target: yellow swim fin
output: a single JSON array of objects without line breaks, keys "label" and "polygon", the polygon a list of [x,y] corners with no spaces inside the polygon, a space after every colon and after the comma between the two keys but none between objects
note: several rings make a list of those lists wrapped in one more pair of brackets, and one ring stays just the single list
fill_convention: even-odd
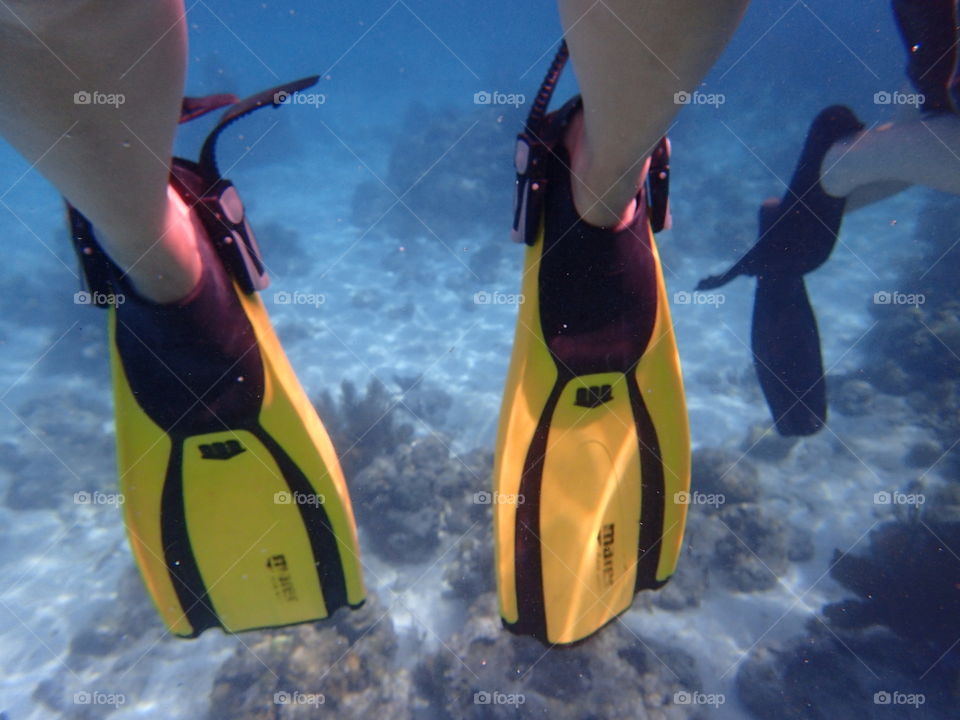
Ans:
[{"label": "yellow swim fin", "polygon": [[[652,160],[651,183],[638,197],[636,217],[629,227],[615,232],[586,225],[575,213],[570,186],[569,159],[560,139],[570,117],[581,109],[578,97],[558,112],[529,119],[518,153],[518,207],[514,228],[527,246],[515,342],[503,398],[494,469],[495,531],[499,601],[504,624],[513,632],[532,635],[547,643],[572,643],[588,636],[630,607],[636,591],[662,586],[675,570],[683,538],[690,471],[690,440],[681,373],[660,262],[650,225],[665,223],[668,143],[662,142]],[[544,111],[550,95],[534,104]]]},{"label": "yellow swim fin", "polygon": [[[220,176],[215,159],[215,139],[226,125],[259,107],[278,106],[292,93],[314,84],[314,77],[272,89],[230,107],[205,143],[199,164],[176,157],[172,167],[171,186],[200,217],[207,234],[198,244],[205,270],[196,290],[184,301],[159,306],[142,298],[96,242],[91,225],[77,210],[70,208],[71,230],[94,304],[107,306],[115,407],[119,474],[129,540],[148,590],[170,632],[188,638],[217,625],[229,632],[288,625],[325,618],[341,606],[359,607],[365,598],[355,524],[345,482],[331,441],[298,381],[278,341],[257,291],[268,284],[264,266],[234,185]],[[225,104],[221,95],[205,105],[201,99],[183,105],[188,120]]]}]

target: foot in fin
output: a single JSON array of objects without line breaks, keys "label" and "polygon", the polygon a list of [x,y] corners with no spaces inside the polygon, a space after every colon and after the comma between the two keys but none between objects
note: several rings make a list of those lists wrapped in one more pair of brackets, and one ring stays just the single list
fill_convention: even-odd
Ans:
[{"label": "foot in fin", "polygon": [[819,268],[829,257],[835,245],[847,199],[827,195],[820,183],[823,159],[831,146],[863,129],[863,125],[847,107],[831,106],[822,111],[813,121],[802,153],[786,194],[780,201],[764,204],[759,213],[759,239],[752,249],[726,273],[704,279],[696,286],[698,291],[719,288],[742,274],[758,278],[752,326],[752,347],[756,372],[779,433],[785,436],[803,436],[816,433],[826,421],[826,397],[818,329],[802,276]]},{"label": "foot in fin", "polygon": [[[537,236],[527,239],[523,286],[525,301],[520,307],[513,352],[502,405],[494,473],[498,590],[504,626],[516,633],[532,635],[549,644],[567,644],[586,638],[630,607],[636,591],[662,586],[675,570],[683,534],[686,508],[681,495],[689,489],[690,442],[682,380],[660,263],[648,218],[663,213],[647,209],[647,192],[639,194],[636,217],[628,227],[615,231],[591,226],[581,220],[573,206],[568,153],[559,140],[571,114],[581,111],[578,98],[557,112],[528,125],[518,142],[543,141],[550,135],[557,141],[539,161],[543,176],[535,183],[544,198],[536,220]],[[657,175],[666,178],[665,159]],[[524,218],[530,207],[515,214]]]},{"label": "foot in fin", "polygon": [[[97,298],[124,298],[108,307],[120,481],[129,538],[143,577],[162,618],[172,633],[189,638],[218,625],[229,632],[294,624],[325,618],[343,605],[357,607],[365,600],[355,526],[346,486],[332,444],[286,358],[256,290],[266,286],[266,273],[235,188],[209,163],[174,158],[171,176],[172,187],[201,220],[207,235],[197,238],[204,269],[198,286],[181,302],[159,305],[143,299],[97,244],[92,227],[77,210],[70,208],[71,233],[90,288]],[[185,114],[196,117],[223,103],[218,99],[185,103]],[[214,131],[238,117],[233,106]]]},{"label": "foot in fin", "polygon": [[960,49],[958,45],[958,30],[960,26],[956,0],[893,0],[894,15],[908,54],[907,75],[914,87],[923,97],[922,110],[926,113],[947,112],[960,113]]}]

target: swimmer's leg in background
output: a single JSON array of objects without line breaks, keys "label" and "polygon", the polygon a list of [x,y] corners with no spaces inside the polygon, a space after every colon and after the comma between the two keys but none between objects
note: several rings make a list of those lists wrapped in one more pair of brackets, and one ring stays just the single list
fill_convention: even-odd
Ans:
[{"label": "swimmer's leg in background", "polygon": [[[960,116],[944,113],[908,122],[894,123],[847,138],[833,145],[824,158],[822,184],[828,194],[838,197],[851,196],[848,211],[864,205],[862,197],[880,184],[899,190],[905,189],[911,185],[921,185],[949,193],[960,195]],[[869,198],[875,202],[888,194]]]},{"label": "swimmer's leg in background", "polygon": [[588,0],[558,0],[560,13],[584,103],[584,112],[572,120],[566,143],[571,149],[574,203],[583,220],[599,226],[617,225],[644,178],[644,160],[669,127],[681,106],[675,102],[675,93],[695,90],[727,44],[748,4],[748,0],[610,0],[602,4]]},{"label": "swimmer's leg in background", "polygon": [[924,117],[896,120],[891,124],[843,140],[830,149],[824,160],[823,187],[831,196],[850,196],[850,210],[885,196],[874,191],[881,186],[903,189],[915,183],[953,194],[960,194],[960,120],[957,114],[960,97],[960,56],[957,27],[960,20],[956,0],[893,0],[892,7],[907,55],[907,75],[916,91],[915,98]]},{"label": "swimmer's leg in background", "polygon": [[201,268],[194,221],[180,198],[168,188],[169,164],[182,101],[186,62],[187,38],[182,0],[160,0],[132,3],[121,0],[76,0],[47,3],[24,0],[8,0],[0,6],[0,116],[0,134],[96,226],[100,242],[118,265],[127,271],[138,291],[151,301],[170,302],[186,296],[199,280]]}]

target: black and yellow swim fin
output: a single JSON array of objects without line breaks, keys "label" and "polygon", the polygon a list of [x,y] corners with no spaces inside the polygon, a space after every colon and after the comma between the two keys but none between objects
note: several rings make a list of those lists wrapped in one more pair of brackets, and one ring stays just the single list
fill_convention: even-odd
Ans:
[{"label": "black and yellow swim fin", "polygon": [[683,535],[690,470],[690,440],[681,373],[662,272],[651,226],[659,230],[666,221],[668,143],[664,140],[653,155],[649,186],[638,195],[635,221],[616,232],[584,224],[573,207],[567,151],[561,141],[567,121],[582,108],[577,97],[556,113],[544,114],[566,53],[561,48],[517,144],[518,195],[513,231],[527,243],[520,308],[511,363],[504,393],[494,469],[495,531],[500,608],[505,625],[513,632],[532,635],[548,643],[571,643],[586,637],[629,608],[637,591],[661,586],[675,571]]},{"label": "black and yellow swim fin", "polygon": [[[216,138],[229,123],[259,108],[280,105],[290,94],[314,84],[314,77],[266,91],[230,107],[205,142],[199,163],[174,158],[170,185],[199,216],[208,236],[198,243],[205,268],[197,288],[182,302],[160,305],[142,299],[97,243],[89,221],[70,207],[71,230],[93,302],[107,307],[115,405],[118,466],[128,535],[146,585],[166,625],[173,634],[189,638],[217,625],[230,632],[292,624],[325,618],[341,606],[359,606],[365,600],[356,530],[344,479],[331,441],[298,381],[276,337],[258,292],[268,284],[265,268],[235,187],[220,175],[215,158]],[[200,116],[236,98],[218,96],[184,103],[184,119]]]}]

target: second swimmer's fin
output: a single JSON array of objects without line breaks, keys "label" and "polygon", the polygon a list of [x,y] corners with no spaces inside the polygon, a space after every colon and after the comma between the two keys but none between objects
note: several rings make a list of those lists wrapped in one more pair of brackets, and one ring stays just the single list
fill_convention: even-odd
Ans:
[{"label": "second swimmer's fin", "polygon": [[[128,536],[144,580],[170,632],[187,638],[215,626],[233,632],[323,619],[341,606],[358,606],[365,600],[356,530],[344,479],[332,444],[280,346],[257,290],[267,286],[266,271],[235,187],[215,167],[215,139],[225,125],[251,111],[314,83],[312,78],[272,90],[231,106],[207,140],[199,163],[174,158],[170,186],[200,219],[205,231],[197,241],[204,268],[198,287],[183,301],[159,305],[143,298],[97,243],[91,225],[76,209],[70,208],[71,229],[93,302],[107,307],[115,406],[118,467]],[[196,117],[223,104],[223,98],[184,103],[185,115]]]},{"label": "second swimmer's fin", "polygon": [[700,281],[697,291],[716,289],[741,275],[756,276],[757,282],[751,339],[756,372],[779,433],[785,436],[812,435],[824,425],[827,410],[825,386],[819,334],[813,310],[808,298],[803,276],[821,266],[829,257],[835,245],[842,220],[846,199],[829,196],[820,185],[821,167],[825,155],[834,143],[861,130],[864,126],[847,107],[833,106],[822,111],[812,122],[801,157],[783,199],[762,205],[759,215],[759,239],[752,249],[726,273]]},{"label": "second swimmer's fin", "polygon": [[570,643],[587,637],[629,608],[637,591],[661,586],[675,570],[683,536],[690,467],[690,441],[679,361],[658,253],[650,227],[666,221],[667,141],[655,150],[649,187],[637,197],[635,220],[617,232],[588,225],[577,215],[572,198],[568,154],[561,141],[568,120],[582,110],[577,98],[555,113],[542,117],[564,56],[562,49],[518,141],[518,205],[513,229],[527,243],[522,290],[512,358],[504,392],[494,469],[494,508],[499,600],[504,623],[512,632],[532,635],[547,643]]}]

